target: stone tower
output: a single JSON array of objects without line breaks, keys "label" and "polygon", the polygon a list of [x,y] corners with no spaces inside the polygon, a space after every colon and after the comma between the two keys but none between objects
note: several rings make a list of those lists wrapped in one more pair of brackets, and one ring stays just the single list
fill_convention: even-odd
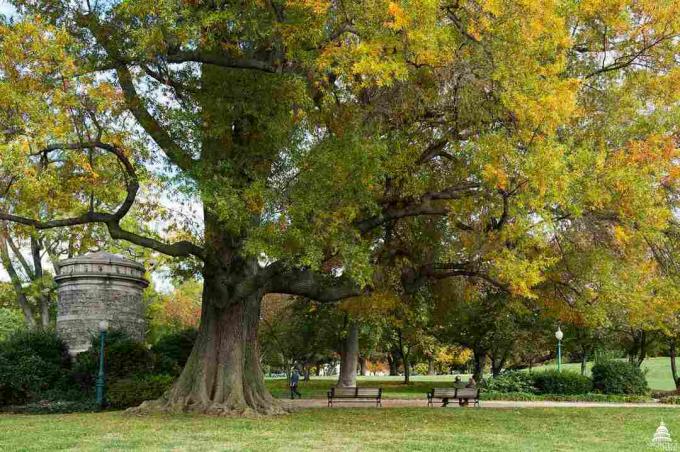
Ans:
[{"label": "stone tower", "polygon": [[56,326],[58,335],[66,342],[71,354],[79,353],[90,348],[92,336],[97,334],[99,320],[109,320],[110,328],[127,332],[133,338],[143,341],[146,329],[142,294],[148,283],[144,277],[144,265],[117,255],[105,253],[93,253],[65,260],[59,263],[59,273],[56,277],[58,301]]}]

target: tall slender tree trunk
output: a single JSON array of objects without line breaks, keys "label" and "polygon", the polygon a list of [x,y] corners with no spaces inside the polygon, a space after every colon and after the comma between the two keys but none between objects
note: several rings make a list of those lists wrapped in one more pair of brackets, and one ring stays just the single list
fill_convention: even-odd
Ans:
[{"label": "tall slender tree trunk", "polygon": [[434,358],[432,357],[428,357],[428,375],[436,375],[436,373],[434,363]]},{"label": "tall slender tree trunk", "polygon": [[360,356],[359,359],[359,372],[361,376],[366,376],[367,374],[367,359],[364,357]]},{"label": "tall slender tree trunk", "polygon": [[581,364],[581,375],[585,377],[587,369],[588,353],[588,348],[584,346],[582,347]]},{"label": "tall slender tree trunk", "polygon": [[408,347],[404,344],[402,331],[398,330],[399,353],[401,357],[404,369],[404,384],[410,384],[410,373],[411,373],[409,356],[410,358],[410,352],[406,351]]},{"label": "tall slender tree trunk", "polygon": [[387,359],[389,367],[389,374],[390,376],[394,376],[398,375],[398,361],[396,357],[391,353],[387,353]]},{"label": "tall slender tree trunk", "polygon": [[340,387],[356,387],[357,367],[359,355],[359,324],[355,321],[350,321],[348,328],[348,333],[343,345],[341,353],[340,371],[337,386]]},{"label": "tall slender tree trunk", "polygon": [[676,390],[680,388],[680,381],[678,381],[676,361],[677,352],[675,338],[672,338],[669,345],[669,349],[670,361],[672,376]]},{"label": "tall slender tree trunk", "polygon": [[18,304],[22,312],[26,324],[31,331],[39,328],[35,318],[22,284],[21,279],[12,262],[9,254],[7,233],[4,225],[1,225],[0,232],[0,261],[7,272],[10,278],[16,298]]},{"label": "tall slender tree trunk", "polygon": [[487,350],[480,350],[478,349],[473,351],[474,358],[473,377],[479,384],[482,380],[487,359]]}]

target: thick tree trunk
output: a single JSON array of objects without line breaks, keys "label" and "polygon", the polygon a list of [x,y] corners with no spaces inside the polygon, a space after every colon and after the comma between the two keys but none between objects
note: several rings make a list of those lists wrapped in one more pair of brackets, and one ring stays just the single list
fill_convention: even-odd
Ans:
[{"label": "thick tree trunk", "polygon": [[338,387],[356,387],[357,368],[359,353],[359,324],[355,321],[351,321],[348,328],[348,333],[341,352],[340,372],[337,384]]},{"label": "thick tree trunk", "polygon": [[199,333],[189,358],[179,378],[169,392],[162,398],[156,401],[146,402],[135,410],[140,411],[194,412],[218,415],[279,414],[285,411],[279,402],[271,396],[264,383],[264,377],[260,364],[257,340],[257,329],[260,311],[261,294],[257,293],[245,299],[226,305],[216,300],[210,281],[206,280]]}]

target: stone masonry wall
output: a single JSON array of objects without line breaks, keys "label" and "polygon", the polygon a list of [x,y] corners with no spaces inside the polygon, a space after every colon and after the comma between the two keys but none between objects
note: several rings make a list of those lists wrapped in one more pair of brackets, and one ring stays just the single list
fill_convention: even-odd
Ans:
[{"label": "stone masonry wall", "polygon": [[[58,284],[57,332],[66,343],[73,354],[87,350],[91,344],[92,337],[98,333],[98,325],[101,320],[108,320],[111,329],[122,330],[137,340],[143,340],[146,330],[142,293],[147,284],[143,277],[142,269],[115,262],[109,263],[90,263],[86,262],[62,267],[62,271],[56,279]],[[84,261],[89,256],[83,256]]]}]

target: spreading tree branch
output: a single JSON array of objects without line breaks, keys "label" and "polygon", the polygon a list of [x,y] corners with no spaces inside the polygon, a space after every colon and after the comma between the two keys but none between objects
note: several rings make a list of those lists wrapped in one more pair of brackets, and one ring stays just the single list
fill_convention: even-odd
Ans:
[{"label": "spreading tree branch", "polygon": [[29,226],[41,230],[95,223],[100,223],[106,225],[112,238],[124,240],[140,246],[146,247],[174,257],[185,257],[191,255],[204,259],[204,249],[188,241],[181,241],[169,244],[125,230],[120,226],[120,222],[130,210],[135,201],[139,188],[139,181],[134,167],[121,148],[102,142],[84,142],[77,143],[54,144],[43,149],[37,153],[45,155],[58,149],[69,150],[82,150],[96,148],[109,152],[116,156],[126,172],[126,198],[114,212],[98,212],[90,209],[85,213],[74,217],[48,220],[44,221],[12,214],[4,211],[0,211],[0,220],[9,221]]},{"label": "spreading tree branch", "polygon": [[393,220],[408,217],[427,215],[444,216],[449,213],[449,208],[443,204],[435,205],[433,201],[461,199],[476,193],[480,185],[476,183],[462,183],[437,192],[429,192],[422,195],[417,200],[401,200],[398,202],[393,202],[380,213],[369,218],[356,222],[355,225],[363,235],[377,227]]}]

